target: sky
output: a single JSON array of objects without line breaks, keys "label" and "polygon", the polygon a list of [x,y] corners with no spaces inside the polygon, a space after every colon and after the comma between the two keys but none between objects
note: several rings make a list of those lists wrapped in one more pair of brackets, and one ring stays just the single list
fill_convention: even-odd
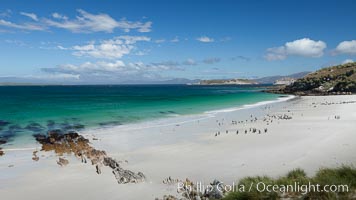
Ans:
[{"label": "sky", "polygon": [[0,8],[0,78],[12,78],[64,82],[91,83],[109,83],[154,81],[178,78],[197,79],[250,78],[277,75],[285,75],[305,71],[313,71],[327,66],[356,61],[356,1],[351,0],[325,1],[282,0],[258,1],[251,0],[241,1],[236,0],[202,1],[175,0],[170,1],[108,0],[101,1],[95,0],[86,1],[80,0],[47,1],[31,0],[1,0]]}]

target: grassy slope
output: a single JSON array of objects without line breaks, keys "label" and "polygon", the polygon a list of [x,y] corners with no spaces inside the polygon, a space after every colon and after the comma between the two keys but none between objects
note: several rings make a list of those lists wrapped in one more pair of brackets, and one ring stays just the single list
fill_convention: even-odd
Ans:
[{"label": "grassy slope", "polygon": [[325,93],[349,92],[356,93],[356,62],[350,63],[324,68],[315,72],[311,73],[300,79],[299,79],[290,86],[287,86],[282,90],[286,93],[294,93],[299,94],[297,93],[305,94],[312,93],[316,94],[321,93],[327,94]]}]

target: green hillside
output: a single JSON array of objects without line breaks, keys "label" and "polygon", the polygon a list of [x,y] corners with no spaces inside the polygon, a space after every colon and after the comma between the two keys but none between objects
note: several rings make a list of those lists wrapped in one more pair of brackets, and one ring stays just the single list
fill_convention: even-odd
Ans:
[{"label": "green hillside", "polygon": [[340,94],[345,94],[356,93],[356,62],[324,68],[317,71],[309,74],[302,78],[298,79],[292,84],[284,87],[277,90],[281,93],[288,93],[300,95],[317,95]]}]

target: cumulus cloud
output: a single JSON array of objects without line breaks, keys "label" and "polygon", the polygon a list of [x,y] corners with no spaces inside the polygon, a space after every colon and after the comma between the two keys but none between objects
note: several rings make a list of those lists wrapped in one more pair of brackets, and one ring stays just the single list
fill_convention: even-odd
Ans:
[{"label": "cumulus cloud", "polygon": [[19,13],[22,15],[28,17],[35,21],[38,21],[37,15],[33,13],[21,12]]},{"label": "cumulus cloud", "polygon": [[221,61],[221,59],[216,57],[212,57],[214,58],[207,58],[203,60],[203,63],[208,64],[215,64]]},{"label": "cumulus cloud", "polygon": [[325,42],[318,40],[320,41],[315,41],[308,38],[305,38],[301,39],[290,42],[285,43],[285,45],[277,47],[275,47],[267,49],[267,54],[266,52],[265,58],[268,60],[283,60],[292,55],[298,56],[311,57],[319,57],[323,56],[324,52],[324,50],[327,46]]},{"label": "cumulus cloud", "polygon": [[199,41],[205,43],[209,43],[214,42],[214,39],[212,38],[210,38],[206,36],[202,36],[196,39]]},{"label": "cumulus cloud", "polygon": [[355,61],[351,59],[347,59],[343,61],[342,64],[345,64],[354,62]]},{"label": "cumulus cloud", "polygon": [[72,47],[73,52],[74,51],[73,55],[80,56],[87,56],[96,58],[115,59],[120,58],[125,55],[129,54],[135,47],[134,44],[140,41],[150,41],[150,37],[140,36],[119,36],[109,40],[104,40],[100,42],[97,44],[94,42],[84,45],[77,45]]},{"label": "cumulus cloud", "polygon": [[71,19],[63,14],[57,13],[52,14],[51,18],[38,18],[36,14],[32,13],[21,12],[20,14],[28,17],[37,22],[35,23],[27,23],[19,24],[8,21],[1,19],[0,22],[0,26],[5,26],[11,28],[23,29],[30,30],[45,30],[51,27],[60,28],[68,30],[72,32],[78,33],[83,32],[87,33],[96,32],[105,32],[112,33],[116,29],[120,29],[126,32],[130,32],[131,30],[135,30],[139,32],[150,32],[151,30],[152,22],[150,21],[145,22],[137,21],[130,21],[124,18],[120,20],[116,20],[107,14],[104,13],[94,14],[87,12],[81,9],[77,9],[78,14],[75,18]]},{"label": "cumulus cloud", "polygon": [[344,54],[351,54],[355,55],[356,53],[356,40],[353,40],[349,41],[344,41],[338,44],[338,45],[335,50],[337,52],[335,53]]}]

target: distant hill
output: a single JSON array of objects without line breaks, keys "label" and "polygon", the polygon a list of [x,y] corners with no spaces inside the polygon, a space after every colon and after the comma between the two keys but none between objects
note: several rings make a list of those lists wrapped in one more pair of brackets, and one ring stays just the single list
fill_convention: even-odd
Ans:
[{"label": "distant hill", "polygon": [[291,85],[282,87],[272,91],[279,93],[285,93],[301,95],[318,95],[339,94],[343,94],[356,93],[356,62],[324,68],[312,73],[310,73],[304,77],[297,80]]},{"label": "distant hill", "polygon": [[259,84],[256,81],[248,79],[217,79],[213,80],[203,80],[199,81],[198,85],[242,85]]},{"label": "distant hill", "polygon": [[279,80],[288,79],[297,79],[301,78],[310,73],[311,72],[306,71],[305,72],[301,72],[288,75],[284,76],[279,75],[275,76],[270,76],[254,79],[252,80],[260,84],[272,84]]}]

